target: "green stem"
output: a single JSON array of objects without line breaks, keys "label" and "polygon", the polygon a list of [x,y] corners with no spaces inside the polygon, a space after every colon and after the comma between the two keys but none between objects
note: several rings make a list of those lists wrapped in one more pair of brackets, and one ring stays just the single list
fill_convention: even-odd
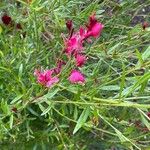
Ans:
[{"label": "green stem", "polygon": [[[59,103],[68,103],[77,104],[88,105],[103,106],[101,105],[106,106],[114,106],[119,107],[117,106],[124,107],[140,108],[150,108],[150,105],[146,104],[140,104],[127,101],[124,101],[124,99],[120,100],[121,99],[103,99],[95,97],[92,97],[82,93],[81,96],[81,98],[84,98],[82,99],[86,98],[91,100],[92,98],[92,101],[96,101],[96,103],[94,102],[81,102],[77,101],[79,102],[69,101],[55,101],[56,104],[56,102]],[[61,85],[57,85],[63,89],[67,90],[70,92],[75,93],[73,94],[77,94],[77,91],[74,91],[68,90],[69,89]]]}]

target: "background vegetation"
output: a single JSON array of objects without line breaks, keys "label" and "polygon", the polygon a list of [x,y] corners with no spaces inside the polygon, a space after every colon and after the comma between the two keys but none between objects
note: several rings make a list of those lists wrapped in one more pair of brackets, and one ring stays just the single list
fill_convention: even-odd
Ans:
[{"label": "background vegetation", "polygon": [[[1,22],[0,29],[0,128],[0,149],[13,149],[17,150],[44,149],[68,149],[75,150],[79,149],[100,150],[106,149],[110,150],[119,149],[125,150],[134,149],[150,149],[150,120],[148,113],[150,110],[150,63],[150,27],[143,28],[141,23],[150,21],[150,1],[148,0],[87,0],[34,0],[30,2],[18,0],[4,0],[0,2],[0,15],[7,13],[15,23],[20,23],[22,27],[21,31],[13,27],[8,27]],[[88,18],[95,11],[98,19],[105,26],[101,36],[91,44],[86,45],[86,53],[89,58],[87,64],[81,69],[86,77],[86,83],[84,86],[71,84],[66,80],[67,67],[64,72],[59,83],[49,89],[45,89],[37,83],[33,73],[35,68],[41,66],[44,68],[53,68],[55,65],[55,60],[62,51],[64,45],[61,33],[68,33],[65,24],[67,19],[73,20],[76,30],[80,25],[84,25]]]}]

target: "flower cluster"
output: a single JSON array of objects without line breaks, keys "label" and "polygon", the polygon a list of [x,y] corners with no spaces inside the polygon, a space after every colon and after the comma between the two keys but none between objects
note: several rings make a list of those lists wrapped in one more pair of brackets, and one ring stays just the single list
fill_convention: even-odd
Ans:
[{"label": "flower cluster", "polygon": [[19,30],[23,28],[22,27],[20,23],[15,23],[9,15],[5,14],[1,17],[1,19],[4,25],[12,27],[14,27]]},{"label": "flower cluster", "polygon": [[[71,70],[71,72],[68,78],[68,80],[71,82],[69,83],[77,84],[75,83],[81,84],[85,83],[85,79],[84,75],[80,72],[78,68],[83,66],[86,63],[87,59],[87,58],[84,51],[84,43],[87,42],[91,42],[91,39],[89,38],[98,38],[100,35],[104,26],[99,22],[97,20],[95,16],[95,14],[94,14],[89,17],[89,21],[87,25],[84,27],[80,27],[78,31],[74,31],[73,23],[71,19],[66,22],[66,26],[69,32],[68,37],[63,37],[64,41],[64,52],[69,59],[73,59],[75,62],[74,67],[75,65],[76,69]],[[57,83],[59,80],[57,76],[60,72],[61,74],[62,66],[62,65],[66,65],[64,61],[60,61],[57,63],[57,67],[50,70],[41,71],[39,70],[35,70],[35,73],[34,73],[37,78],[38,83],[47,87],[49,87],[55,83]],[[56,76],[51,76],[54,75]]]},{"label": "flower cluster", "polygon": [[49,70],[40,71],[36,69],[34,72],[34,74],[37,78],[38,83],[39,83],[44,86],[47,87],[51,87],[53,84],[58,82],[60,80],[56,77],[51,76],[53,75],[54,71],[53,69]]}]

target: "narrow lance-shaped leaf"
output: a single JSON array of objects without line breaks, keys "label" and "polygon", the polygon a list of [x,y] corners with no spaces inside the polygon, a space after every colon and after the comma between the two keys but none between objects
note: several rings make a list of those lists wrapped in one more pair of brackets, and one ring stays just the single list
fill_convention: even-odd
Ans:
[{"label": "narrow lance-shaped leaf", "polygon": [[138,50],[137,48],[136,50],[136,54],[138,58],[139,62],[138,60],[137,67],[139,67],[140,68],[143,63],[143,59],[141,54]]},{"label": "narrow lance-shaped leaf", "polygon": [[81,115],[78,120],[73,132],[74,135],[83,125],[86,121],[90,113],[90,107],[86,107],[83,111]]},{"label": "narrow lance-shaped leaf", "polygon": [[12,104],[16,102],[22,98],[23,96],[23,94],[21,94],[19,95],[12,100],[11,103]]},{"label": "narrow lance-shaped leaf", "polygon": [[10,117],[10,129],[12,129],[13,125],[13,113]]},{"label": "narrow lance-shaped leaf", "polygon": [[148,59],[149,57],[150,59],[150,45],[144,52],[142,55],[142,58],[144,61]]},{"label": "narrow lance-shaped leaf", "polygon": [[145,74],[140,78],[139,79],[135,84],[131,87],[126,95],[127,96],[133,92],[134,90],[140,86],[141,86],[141,84],[149,79],[150,79],[150,72],[148,72]]},{"label": "narrow lance-shaped leaf", "polygon": [[142,119],[143,124],[145,124],[145,125],[148,129],[150,132],[150,118],[143,112],[144,111],[138,108],[139,111]]},{"label": "narrow lance-shaped leaf", "polygon": [[123,97],[122,96],[122,92],[125,85],[125,66],[123,62],[122,66],[122,70],[123,69],[121,81],[120,86],[119,98]]},{"label": "narrow lance-shaped leaf", "polygon": [[129,142],[130,143],[138,149],[141,150],[140,147],[139,147],[131,140],[125,136],[115,127],[109,122],[101,115],[99,113],[99,115],[103,121],[107,123],[113,130],[114,128],[114,130],[116,133],[121,142]]}]

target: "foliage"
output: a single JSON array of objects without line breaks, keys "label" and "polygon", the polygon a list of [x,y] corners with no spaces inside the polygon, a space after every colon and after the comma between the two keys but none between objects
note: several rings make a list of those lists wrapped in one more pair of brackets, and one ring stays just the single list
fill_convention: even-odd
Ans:
[{"label": "foliage", "polygon": [[[0,5],[1,13],[1,17],[5,12],[13,19],[13,26],[6,26],[1,21],[0,28],[0,110],[0,139],[2,149],[31,149],[90,149],[96,150],[97,149],[148,149],[150,144],[150,119],[147,114],[150,110],[149,100],[150,96],[150,44],[149,40],[150,32],[150,27],[142,28],[142,22],[134,24],[134,20],[139,14],[143,8],[149,8],[149,0],[141,2],[137,0],[116,1],[106,0],[77,0],[34,0],[30,2],[20,0],[16,1],[3,0]],[[88,58],[88,62],[80,69],[86,77],[86,81],[85,85],[75,84],[71,84],[67,79],[68,72],[72,66],[69,60],[61,75],[61,80],[51,88],[45,88],[37,83],[33,74],[35,69],[40,67],[47,68],[52,68],[56,66],[55,61],[62,53],[64,45],[61,33],[67,34],[66,24],[66,20],[72,20],[76,29],[85,23],[93,12],[96,12],[97,19],[105,25],[104,29],[100,37],[90,44],[86,44],[86,54]],[[18,23],[22,25],[22,30],[17,30],[14,25]],[[139,15],[144,16],[144,21],[149,21],[148,18],[149,13]]]}]

